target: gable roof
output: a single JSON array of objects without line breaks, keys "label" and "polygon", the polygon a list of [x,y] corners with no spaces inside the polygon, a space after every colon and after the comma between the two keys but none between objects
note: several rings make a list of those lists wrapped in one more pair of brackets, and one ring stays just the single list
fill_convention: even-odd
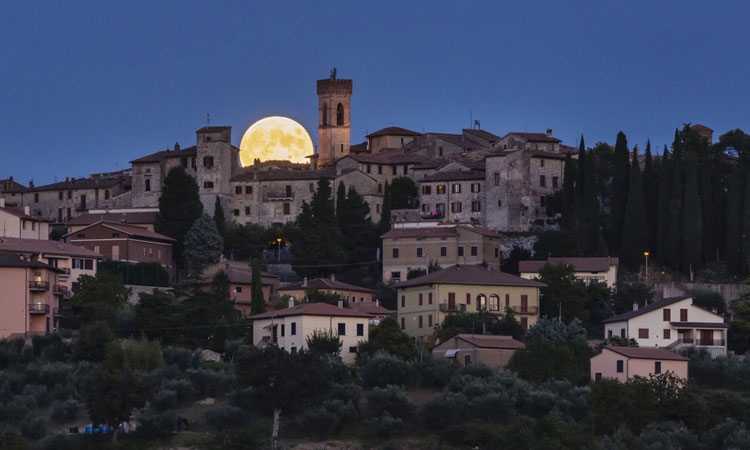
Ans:
[{"label": "gable roof", "polygon": [[470,134],[482,139],[489,141],[491,144],[501,139],[500,137],[489,132],[485,130],[477,129],[462,129],[462,132],[466,134]]},{"label": "gable roof", "polygon": [[472,170],[468,171],[464,170],[454,170],[450,171],[438,172],[418,180],[420,183],[425,182],[448,181],[473,180],[485,180],[485,171]]},{"label": "gable roof", "polygon": [[602,323],[606,323],[629,320],[630,319],[649,312],[654,311],[686,299],[692,299],[692,296],[678,296],[667,298],[654,302],[636,310],[617,315],[602,321]]},{"label": "gable roof", "polygon": [[442,226],[440,227],[421,227],[399,228],[393,228],[382,235],[381,238],[397,238],[426,237],[451,237],[457,235],[456,226]]},{"label": "gable roof", "polygon": [[479,348],[502,349],[515,349],[524,348],[525,344],[512,338],[511,336],[488,335],[464,334],[460,334],[455,337]]},{"label": "gable roof", "polygon": [[35,260],[31,260],[24,258],[22,254],[11,251],[0,251],[0,267],[9,267],[32,268],[44,269],[60,273],[64,271],[48,264]]},{"label": "gable roof", "polygon": [[[88,228],[100,225],[131,236],[152,240],[158,240],[170,243],[176,241],[172,238],[146,229],[145,228],[132,225],[102,221],[98,221],[77,231],[66,234],[65,237],[80,233]],[[75,238],[84,240],[87,238]]]},{"label": "gable roof", "polygon": [[364,136],[369,139],[370,138],[382,136],[416,136],[420,135],[420,133],[403,128],[399,127],[391,126],[393,127],[387,127]]},{"label": "gable roof", "polygon": [[131,164],[148,163],[157,163],[167,158],[189,157],[196,156],[197,149],[195,145],[187,148],[179,150],[164,150],[130,161]]},{"label": "gable roof", "polygon": [[116,223],[135,224],[154,224],[156,220],[157,211],[149,211],[145,212],[123,212],[87,213],[82,214],[66,222],[68,226],[75,225],[90,225],[100,221]]},{"label": "gable roof", "polygon": [[563,142],[559,139],[555,138],[544,133],[515,132],[508,132],[503,138],[507,137],[511,135],[517,136],[522,138],[530,142],[549,142],[556,143]]},{"label": "gable roof", "polygon": [[629,358],[636,359],[648,359],[667,360],[688,361],[688,359],[665,348],[653,347],[629,347],[605,346],[603,349],[609,350]]},{"label": "gable roof", "polygon": [[86,178],[70,179],[63,181],[45,185],[35,186],[30,186],[24,189],[25,192],[29,192],[57,190],[93,189],[104,189],[111,188],[132,178],[129,174],[121,173],[103,176],[93,176]]},{"label": "gable roof", "polygon": [[327,278],[315,278],[308,281],[306,288],[302,282],[288,284],[278,287],[276,291],[307,289],[332,289],[356,291],[361,292],[372,293],[373,291],[367,288]]},{"label": "gable roof", "polygon": [[607,272],[612,265],[619,266],[619,259],[615,257],[607,258],[576,258],[556,257],[554,258],[549,258],[545,261],[519,261],[519,271],[525,273],[536,273],[547,263],[555,265],[558,264],[567,264],[573,267],[574,271],[579,272]]},{"label": "gable roof", "polygon": [[358,310],[362,312],[374,315],[392,315],[396,314],[396,311],[390,310],[381,306],[375,302],[369,301],[364,302],[351,302],[348,306],[352,309]]},{"label": "gable roof", "polygon": [[402,288],[432,284],[484,285],[505,286],[540,287],[546,286],[545,284],[534,280],[529,280],[510,274],[498,271],[492,271],[480,265],[456,265],[443,269],[394,285],[393,288]]},{"label": "gable roof", "polygon": [[19,238],[10,238],[4,237],[0,239],[0,251],[11,251],[19,253],[24,253],[48,255],[54,255],[73,256],[93,258],[101,258],[101,255],[89,249],[60,241]]},{"label": "gable roof", "polygon": [[254,315],[249,317],[251,320],[277,318],[283,317],[308,315],[317,316],[352,317],[370,318],[372,315],[367,313],[346,308],[340,308],[336,306],[325,303],[304,303],[306,304],[297,305],[291,308],[287,308]]},{"label": "gable roof", "polygon": [[4,211],[12,215],[23,219],[40,222],[51,222],[51,221],[40,216],[26,214],[25,209],[17,207],[11,206],[7,206],[3,207],[0,207],[0,211]]}]

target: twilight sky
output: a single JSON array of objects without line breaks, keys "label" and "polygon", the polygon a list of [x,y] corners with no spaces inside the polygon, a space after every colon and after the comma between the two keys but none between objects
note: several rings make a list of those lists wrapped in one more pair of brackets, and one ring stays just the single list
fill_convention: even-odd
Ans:
[{"label": "twilight sky", "polygon": [[232,125],[235,146],[250,123],[267,115],[286,115],[300,122],[317,142],[317,102],[314,83],[336,65],[340,78],[353,78],[352,143],[362,142],[366,133],[394,124],[417,131],[456,132],[470,126],[470,116],[481,121],[482,128],[502,136],[509,131],[542,131],[549,128],[567,144],[576,145],[582,132],[589,146],[597,141],[613,142],[620,129],[643,150],[647,137],[660,149],[684,122],[702,123],[716,130],[715,137],[737,127],[750,132],[750,62],[746,21],[750,8],[746,2],[650,1],[638,2],[436,1],[187,1],[0,1],[0,179],[12,175],[25,185],[32,178],[37,186],[73,176],[125,168],[130,160],[173,146],[177,140],[184,148],[195,143],[195,130],[205,125],[208,112],[213,125]]}]

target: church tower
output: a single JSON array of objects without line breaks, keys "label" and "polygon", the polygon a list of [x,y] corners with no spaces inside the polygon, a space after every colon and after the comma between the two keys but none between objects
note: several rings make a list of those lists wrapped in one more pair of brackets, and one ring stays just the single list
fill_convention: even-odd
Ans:
[{"label": "church tower", "polygon": [[330,78],[317,81],[317,93],[319,100],[318,154],[318,167],[332,164],[338,159],[349,154],[350,148],[350,100],[352,93],[352,79],[336,79],[336,68],[331,71]]}]

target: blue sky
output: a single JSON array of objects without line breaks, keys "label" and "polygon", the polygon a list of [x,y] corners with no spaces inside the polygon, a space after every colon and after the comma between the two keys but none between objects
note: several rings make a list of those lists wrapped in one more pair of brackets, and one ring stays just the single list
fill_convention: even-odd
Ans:
[{"label": "blue sky", "polygon": [[317,102],[314,83],[336,65],[340,78],[354,78],[352,105],[352,143],[361,142],[367,132],[394,124],[419,131],[457,132],[470,125],[470,117],[481,120],[482,128],[501,135],[509,131],[543,131],[551,127],[555,135],[574,146],[582,133],[589,145],[597,141],[614,142],[618,130],[627,133],[629,144],[644,147],[647,138],[660,147],[670,142],[675,128],[687,122],[709,125],[718,135],[735,128],[750,129],[748,35],[746,23],[750,5],[739,2],[616,2],[380,1],[375,2],[249,1],[225,2],[188,1],[128,2],[99,0],[87,2],[0,2],[0,179],[11,175],[25,184],[31,179],[38,185],[67,177],[125,168],[132,159],[173,146],[177,140],[184,147],[195,144],[195,130],[204,125],[209,112],[212,125],[232,125],[235,146],[250,123],[272,113],[292,117],[304,125],[316,141]]}]

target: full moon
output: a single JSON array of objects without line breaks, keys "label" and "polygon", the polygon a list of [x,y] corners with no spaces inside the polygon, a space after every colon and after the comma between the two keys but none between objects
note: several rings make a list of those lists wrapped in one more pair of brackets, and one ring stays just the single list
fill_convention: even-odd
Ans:
[{"label": "full moon", "polygon": [[243,167],[253,164],[255,158],[261,161],[274,160],[286,160],[296,163],[304,163],[308,162],[307,156],[314,153],[313,143],[305,128],[297,122],[289,118],[280,116],[272,116],[261,119],[250,126],[243,136],[240,146],[240,159]]}]

